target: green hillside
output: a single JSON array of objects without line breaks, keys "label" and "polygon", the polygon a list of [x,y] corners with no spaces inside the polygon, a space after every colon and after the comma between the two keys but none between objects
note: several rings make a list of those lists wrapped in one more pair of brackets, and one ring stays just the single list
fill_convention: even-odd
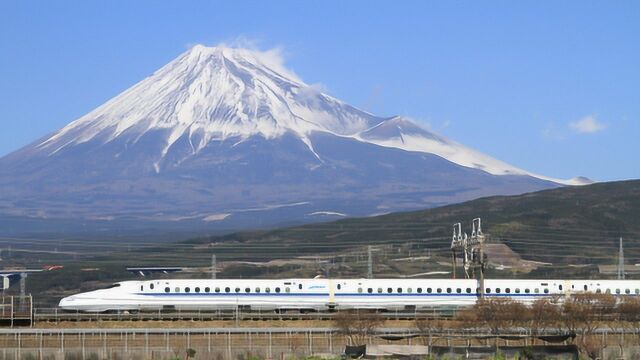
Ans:
[{"label": "green hillside", "polygon": [[482,217],[483,231],[491,236],[491,241],[506,244],[525,258],[548,262],[585,263],[609,261],[618,246],[618,238],[623,236],[628,260],[637,258],[640,247],[640,195],[640,180],[594,184],[580,187],[567,187],[515,196],[501,196],[484,198],[464,203],[421,211],[398,213],[368,218],[348,219],[340,221],[273,230],[237,233],[225,236],[191,240],[190,244],[213,243],[221,255],[234,253],[235,248],[248,257],[264,257],[266,253],[249,251],[258,248],[277,251],[279,256],[306,253],[319,253],[351,248],[362,245],[417,243],[434,251],[448,250],[452,224],[462,222],[464,231],[470,232],[470,221],[476,217]]},{"label": "green hillside", "polygon": [[[228,235],[193,239],[172,244],[142,245],[126,250],[113,250],[71,257],[64,254],[39,255],[37,261],[64,264],[64,269],[29,278],[28,288],[46,304],[52,304],[63,295],[136,276],[126,273],[123,267],[137,265],[203,267],[192,272],[169,275],[181,277],[207,277],[212,253],[217,256],[220,277],[305,277],[320,274],[327,276],[366,276],[368,246],[372,246],[375,277],[415,276],[451,277],[450,255],[451,229],[454,223],[463,221],[463,230],[469,232],[471,220],[476,217],[482,217],[484,233],[488,236],[490,266],[488,277],[612,277],[599,272],[598,264],[615,265],[619,236],[624,237],[626,263],[633,270],[640,261],[640,199],[640,180],[634,180],[555,189],[516,196],[491,197],[434,209],[365,218],[344,219],[340,221],[264,231],[241,232]],[[24,258],[25,263],[34,264],[35,258]],[[630,270],[629,277],[640,277]]]}]

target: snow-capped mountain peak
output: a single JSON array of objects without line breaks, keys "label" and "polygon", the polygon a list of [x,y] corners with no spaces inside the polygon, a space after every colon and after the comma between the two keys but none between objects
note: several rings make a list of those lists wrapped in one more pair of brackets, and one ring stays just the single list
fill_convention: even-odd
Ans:
[{"label": "snow-capped mountain peak", "polygon": [[562,181],[532,174],[428,131],[414,122],[402,117],[384,118],[373,116],[319,91],[317,87],[305,83],[291,71],[286,69],[274,53],[220,46],[212,47],[196,45],[148,77],[89,113],[63,128],[36,146],[52,155],[70,146],[93,141],[107,143],[123,137],[128,147],[150,133],[159,133],[163,143],[155,156],[154,165],[156,172],[161,171],[163,160],[180,139],[185,139],[191,149],[187,153],[181,152],[179,161],[197,154],[213,141],[237,138],[239,142],[256,135],[269,140],[288,134],[293,134],[304,143],[317,159],[322,160],[315,150],[310,135],[314,132],[324,132],[382,146],[437,155],[459,165],[482,170],[495,175],[528,175],[564,184],[583,184],[577,180]]},{"label": "snow-capped mountain peak", "polygon": [[315,87],[307,85],[291,72],[280,66],[266,53],[244,49],[197,45],[150,76],[91,112],[67,126],[39,145],[54,153],[69,145],[81,143],[96,139],[107,143],[123,134],[141,135],[151,130],[163,130],[166,134],[166,144],[162,155],[166,154],[177,140],[186,135],[192,143],[195,154],[212,140],[259,135],[268,139],[280,136],[287,132],[293,132],[304,138],[312,131],[326,131],[345,136],[352,135],[377,123],[379,119],[318,91]]}]

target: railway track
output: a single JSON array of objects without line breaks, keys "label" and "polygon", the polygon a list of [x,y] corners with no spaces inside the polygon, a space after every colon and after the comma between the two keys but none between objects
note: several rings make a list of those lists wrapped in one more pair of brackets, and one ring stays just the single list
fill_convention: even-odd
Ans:
[{"label": "railway track", "polygon": [[[33,322],[65,322],[118,321],[221,321],[266,321],[289,320],[308,320],[331,321],[339,312],[311,312],[303,313],[290,311],[278,313],[271,311],[172,311],[141,312],[95,313],[69,312],[58,309],[33,308]],[[452,309],[435,309],[428,311],[400,312],[381,312],[377,314],[388,320],[413,320],[417,318],[451,318],[456,310]]]}]

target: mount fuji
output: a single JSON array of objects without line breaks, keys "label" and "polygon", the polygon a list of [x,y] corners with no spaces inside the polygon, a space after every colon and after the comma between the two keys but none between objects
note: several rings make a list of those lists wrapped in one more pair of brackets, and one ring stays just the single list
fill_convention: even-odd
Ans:
[{"label": "mount fuji", "polygon": [[[122,228],[134,223],[146,223],[150,227],[230,229],[322,220],[347,216],[363,216],[449,204],[483,196],[515,194],[559,186],[585,184],[586,179],[559,180],[532,174],[433,133],[404,117],[381,118],[358,109],[328,95],[305,83],[266,52],[225,47],[208,47],[197,45],[137,84],[56,132],[46,136],[0,159],[0,219],[30,219],[29,229],[33,230],[33,222],[67,221],[88,224],[94,222],[104,228]],[[12,233],[23,231],[19,225],[8,225]]]}]

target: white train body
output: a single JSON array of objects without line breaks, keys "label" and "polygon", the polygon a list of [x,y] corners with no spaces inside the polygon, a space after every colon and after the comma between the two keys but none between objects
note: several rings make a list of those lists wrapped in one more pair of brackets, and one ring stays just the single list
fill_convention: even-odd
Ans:
[{"label": "white train body", "polygon": [[[59,303],[61,309],[90,312],[175,309],[180,310],[212,310],[241,308],[255,310],[276,310],[291,309],[310,310],[351,309],[355,308],[396,310],[429,308],[447,306],[472,306],[478,299],[478,281],[465,279],[282,279],[278,280],[260,279],[232,279],[216,280],[164,279],[166,280],[126,281],[117,283],[108,288],[82,293],[64,298]],[[566,296],[580,292],[609,293],[622,296],[640,296],[640,281],[632,280],[546,280],[486,279],[484,285],[486,298],[505,297],[527,303],[539,298],[559,295]]]}]

